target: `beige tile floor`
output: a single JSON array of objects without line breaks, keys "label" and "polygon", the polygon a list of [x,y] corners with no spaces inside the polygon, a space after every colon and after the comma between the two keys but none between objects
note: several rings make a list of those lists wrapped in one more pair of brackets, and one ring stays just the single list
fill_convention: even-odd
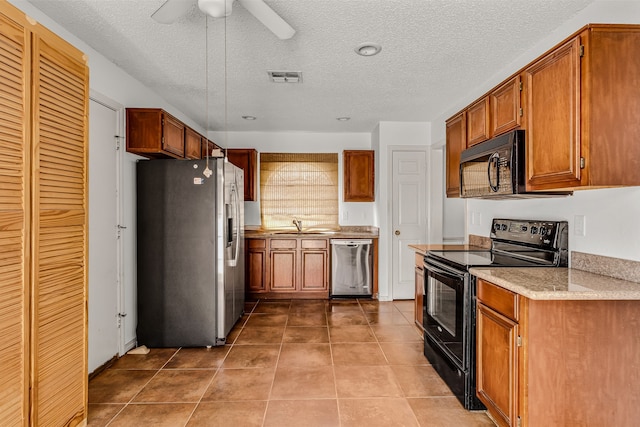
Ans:
[{"label": "beige tile floor", "polygon": [[355,299],[324,301],[264,301],[246,304],[246,313],[230,333],[227,345],[215,348],[153,348],[148,355],[125,355],[112,366],[89,382],[89,426],[276,426],[281,427],[296,426],[386,426],[494,426],[484,412],[469,412],[462,407],[424,357],[422,340],[413,324],[413,301],[381,302]]}]

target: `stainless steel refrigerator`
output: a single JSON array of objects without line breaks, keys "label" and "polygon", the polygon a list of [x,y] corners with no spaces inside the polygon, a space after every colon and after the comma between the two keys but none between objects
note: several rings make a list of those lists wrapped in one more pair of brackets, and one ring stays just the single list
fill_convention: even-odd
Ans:
[{"label": "stainless steel refrigerator", "polygon": [[149,347],[194,347],[223,345],[230,330],[244,312],[244,228],[243,171],[223,159],[209,158],[208,165],[211,175],[206,177],[207,160],[142,160],[137,163],[137,299],[138,314],[137,343]]}]

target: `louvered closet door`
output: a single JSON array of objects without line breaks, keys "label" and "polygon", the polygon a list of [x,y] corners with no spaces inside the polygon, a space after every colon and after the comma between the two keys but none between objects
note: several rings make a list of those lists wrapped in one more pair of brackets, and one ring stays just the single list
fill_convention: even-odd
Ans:
[{"label": "louvered closet door", "polygon": [[86,309],[87,251],[87,142],[88,70],[80,52],[71,49],[52,34],[39,29],[33,36],[33,168],[33,280],[34,286],[33,295],[32,356],[34,365],[32,423],[38,426],[74,425],[86,418],[87,384],[87,313]]},{"label": "louvered closet door", "polygon": [[28,177],[28,99],[29,36],[23,27],[9,20],[0,12],[0,337],[0,426],[18,426],[26,424],[28,413],[28,324],[28,279],[27,275],[28,227],[27,203]]}]

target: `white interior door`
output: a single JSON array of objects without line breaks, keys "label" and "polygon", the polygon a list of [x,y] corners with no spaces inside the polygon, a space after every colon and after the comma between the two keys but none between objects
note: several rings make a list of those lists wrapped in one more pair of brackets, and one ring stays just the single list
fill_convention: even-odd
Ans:
[{"label": "white interior door", "polygon": [[392,279],[392,296],[394,300],[401,299],[413,299],[415,295],[415,279],[414,270],[415,252],[408,247],[409,244],[425,244],[427,236],[427,210],[426,201],[428,184],[426,167],[427,163],[427,154],[426,149],[422,150],[416,149],[406,150],[392,148],[392,234]]},{"label": "white interior door", "polygon": [[118,258],[117,239],[118,201],[117,156],[115,134],[117,127],[117,112],[92,98],[90,102],[89,146],[89,259],[88,344],[88,369],[92,372],[118,354],[119,348],[118,313]]}]

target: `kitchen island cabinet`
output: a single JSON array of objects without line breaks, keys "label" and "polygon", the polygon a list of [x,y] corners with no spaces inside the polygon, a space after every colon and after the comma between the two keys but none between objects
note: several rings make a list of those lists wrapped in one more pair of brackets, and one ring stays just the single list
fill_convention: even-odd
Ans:
[{"label": "kitchen island cabinet", "polygon": [[[575,285],[578,299],[539,299],[529,298],[483,279],[478,279],[477,332],[477,394],[499,426],[579,425],[584,426],[633,426],[640,417],[640,374],[636,368],[640,346],[640,300],[586,299],[586,293]],[[519,277],[542,275],[543,271],[531,272],[518,272]],[[536,291],[532,296],[551,297]],[[564,273],[543,269],[556,276]],[[560,296],[568,298],[569,290]],[[481,271],[473,269],[472,275]]]},{"label": "kitchen island cabinet", "polygon": [[415,288],[414,311],[415,316],[414,323],[421,333],[424,331],[423,320],[423,309],[424,287],[424,258],[421,254],[415,253]]}]

